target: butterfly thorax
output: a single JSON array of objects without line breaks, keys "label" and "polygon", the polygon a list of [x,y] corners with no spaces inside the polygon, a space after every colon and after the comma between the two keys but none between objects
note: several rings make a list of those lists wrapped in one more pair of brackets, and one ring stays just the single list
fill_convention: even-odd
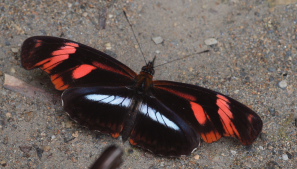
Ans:
[{"label": "butterfly thorax", "polygon": [[136,83],[135,84],[136,92],[137,90],[138,94],[146,94],[149,90],[152,87],[153,83],[152,79],[155,71],[154,70],[154,63],[155,59],[154,57],[153,61],[148,62],[147,65],[143,66],[141,71],[134,79]]}]

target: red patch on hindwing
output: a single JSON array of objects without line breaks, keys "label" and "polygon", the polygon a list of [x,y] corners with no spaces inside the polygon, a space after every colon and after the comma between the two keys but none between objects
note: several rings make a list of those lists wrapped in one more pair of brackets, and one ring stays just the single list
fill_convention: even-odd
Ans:
[{"label": "red patch on hindwing", "polygon": [[212,131],[205,133],[200,133],[201,136],[205,142],[210,143],[214,142],[220,139],[222,136],[217,130],[213,129]]},{"label": "red patch on hindwing", "polygon": [[54,84],[56,89],[59,90],[64,90],[70,87],[68,86],[70,85],[66,84],[65,83],[62,76],[59,74],[53,74],[55,75],[51,75],[51,79],[53,84]]}]

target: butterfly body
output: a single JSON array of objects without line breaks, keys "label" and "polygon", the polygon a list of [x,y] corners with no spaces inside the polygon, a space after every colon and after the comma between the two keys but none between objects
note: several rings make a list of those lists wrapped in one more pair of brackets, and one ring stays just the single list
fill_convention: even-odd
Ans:
[{"label": "butterfly body", "polygon": [[194,85],[168,81],[153,81],[155,59],[144,66],[138,75],[129,68],[115,59],[100,51],[79,43],[61,38],[40,36],[28,38],[23,44],[21,55],[23,67],[27,69],[40,68],[49,74],[53,83],[58,90],[63,90],[62,99],[64,110],[78,123],[91,129],[111,134],[115,139],[121,135],[123,140],[128,140],[132,144],[153,152],[158,155],[171,156],[189,155],[200,143],[200,138],[209,143],[219,140],[223,135],[238,138],[243,144],[248,145],[252,144],[262,130],[262,122],[259,116],[248,107],[229,97],[217,92]]}]

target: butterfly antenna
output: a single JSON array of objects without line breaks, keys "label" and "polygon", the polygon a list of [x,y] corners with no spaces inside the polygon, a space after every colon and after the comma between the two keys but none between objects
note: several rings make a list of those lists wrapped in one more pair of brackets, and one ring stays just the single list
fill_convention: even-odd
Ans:
[{"label": "butterfly antenna", "polygon": [[139,43],[137,38],[136,37],[134,30],[131,23],[130,22],[125,11],[123,10],[124,15],[133,33],[133,35],[139,47],[139,49],[141,53],[146,64],[147,64],[147,62],[145,58],[142,50],[141,47],[140,43]]},{"label": "butterfly antenna", "polygon": [[195,55],[199,55],[200,54],[209,52],[211,50],[205,50],[197,53],[195,53],[188,55],[184,56],[180,58],[175,59],[162,64],[155,66],[154,68],[164,65],[170,63],[180,60],[182,60],[186,58],[191,57]]}]

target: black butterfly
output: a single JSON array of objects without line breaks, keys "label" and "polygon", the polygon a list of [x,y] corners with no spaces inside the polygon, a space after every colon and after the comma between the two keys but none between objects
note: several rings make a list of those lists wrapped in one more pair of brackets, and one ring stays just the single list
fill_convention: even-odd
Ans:
[{"label": "black butterfly", "polygon": [[28,39],[22,44],[21,58],[23,67],[27,69],[40,68],[49,74],[53,83],[58,90],[65,90],[62,95],[63,106],[71,118],[90,129],[111,134],[115,139],[121,135],[124,142],[128,139],[131,144],[149,150],[158,155],[171,156],[189,155],[200,143],[200,138],[209,143],[219,140],[223,136],[235,137],[245,145],[251,145],[262,130],[262,120],[256,113],[246,106],[231,98],[220,93],[194,85],[168,81],[153,81],[155,59],[144,66],[138,75],[128,67],[115,59],[102,52],[82,44],[69,40],[54,37],[36,36]]}]

